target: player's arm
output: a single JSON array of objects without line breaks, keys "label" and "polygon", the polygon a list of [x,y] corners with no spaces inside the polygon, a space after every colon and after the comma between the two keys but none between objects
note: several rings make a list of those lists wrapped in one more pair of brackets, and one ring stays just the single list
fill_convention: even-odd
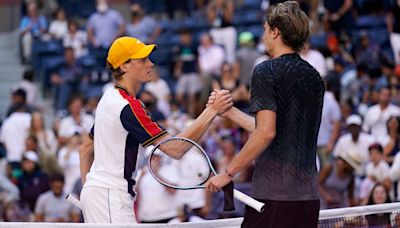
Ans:
[{"label": "player's arm", "polygon": [[233,107],[230,109],[225,113],[224,112],[224,116],[231,120],[242,128],[250,132],[253,132],[255,129],[255,118],[243,112],[235,107]]},{"label": "player's arm", "polygon": [[191,126],[187,127],[184,131],[177,135],[177,136],[191,139],[197,142],[207,129],[215,117],[219,114],[224,112],[228,109],[233,105],[232,99],[229,93],[229,91],[225,90],[221,90],[216,92],[216,98],[213,104],[209,105],[200,115],[193,123]]},{"label": "player's arm", "polygon": [[86,176],[89,171],[94,159],[94,151],[93,136],[90,132],[89,134],[86,138],[85,136],[82,144],[79,148],[80,164],[80,168],[82,184],[84,184],[86,180]]},{"label": "player's arm", "polygon": [[[225,112],[221,114],[220,115],[220,116],[225,117],[229,119],[238,125],[242,128],[250,132],[253,132],[255,128],[255,118],[243,112],[235,107],[232,107]],[[213,91],[210,95],[208,101],[207,106],[211,105],[214,103],[215,99],[216,91]]]},{"label": "player's arm", "polygon": [[206,189],[212,191],[220,191],[222,187],[229,183],[235,175],[248,166],[256,158],[270,145],[274,138],[276,134],[276,112],[269,110],[263,110],[257,112],[256,117],[256,125],[255,129],[249,139],[244,146],[240,152],[235,157],[226,168],[225,173],[220,174],[215,177],[210,179],[206,184]]}]

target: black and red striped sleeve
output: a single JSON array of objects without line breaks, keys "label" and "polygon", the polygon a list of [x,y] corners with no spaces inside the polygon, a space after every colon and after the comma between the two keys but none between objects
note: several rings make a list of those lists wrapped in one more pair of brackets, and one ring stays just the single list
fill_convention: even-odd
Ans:
[{"label": "black and red striped sleeve", "polygon": [[130,97],[128,100],[129,104],[126,105],[123,109],[120,116],[121,122],[124,128],[134,137],[145,147],[150,145],[154,143],[158,139],[166,135],[167,135],[167,131],[160,126],[152,120],[147,111],[139,100]]}]

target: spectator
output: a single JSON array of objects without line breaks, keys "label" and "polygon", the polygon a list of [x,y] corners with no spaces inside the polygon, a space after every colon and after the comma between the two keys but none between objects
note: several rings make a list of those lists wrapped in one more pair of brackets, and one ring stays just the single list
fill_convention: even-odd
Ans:
[{"label": "spectator", "polygon": [[234,28],[232,24],[234,13],[234,4],[232,0],[212,0],[208,3],[207,10],[207,18],[209,23],[212,27],[210,33],[214,40],[218,44],[223,45],[226,51],[227,61],[234,64],[235,60],[236,41],[237,37],[235,26]]},{"label": "spectator", "polygon": [[80,179],[80,172],[79,147],[82,143],[81,134],[74,134],[69,140],[66,146],[60,149],[58,156],[58,163],[60,166],[65,177],[64,192],[69,194],[72,190],[77,179]]},{"label": "spectator", "polygon": [[29,113],[34,109],[29,105],[27,103],[27,97],[25,89],[19,88],[12,92],[11,99],[11,104],[7,111],[7,112],[6,116],[8,117],[22,107],[24,108],[25,112],[29,112]]},{"label": "spectator", "polygon": [[198,48],[199,57],[199,67],[200,73],[207,82],[213,77],[219,77],[220,75],[222,65],[226,59],[226,55],[224,50],[221,46],[214,44],[212,36],[208,33],[203,33],[200,38],[200,44]]},{"label": "spectator", "polygon": [[311,44],[308,42],[306,43],[305,43],[304,47],[300,54],[301,57],[316,69],[322,78],[325,78],[327,74],[328,69],[327,68],[327,64],[324,56],[317,50],[311,48]]},{"label": "spectator", "polygon": [[[196,105],[197,101],[196,94],[202,90],[203,86],[202,81],[198,73],[197,65],[197,61],[198,55],[196,46],[193,40],[192,30],[185,28],[180,31],[180,44],[174,49],[175,58],[174,75],[178,80],[176,87],[176,96],[177,100],[181,103],[192,117],[195,117],[196,113]],[[188,98],[184,99],[186,95]]]},{"label": "spectator", "polygon": [[317,140],[317,153],[322,168],[325,165],[330,163],[332,159],[332,152],[336,143],[336,142],[340,135],[340,128],[341,112],[339,104],[336,100],[332,92],[326,90],[324,96],[323,106],[320,127]]},{"label": "spectator", "polygon": [[184,130],[193,120],[189,115],[181,110],[181,106],[179,102],[174,99],[170,101],[171,114],[167,117],[167,123],[168,129],[167,127],[168,132],[172,135],[175,135],[180,132]]},{"label": "spectator", "polygon": [[32,115],[30,127],[29,132],[29,134],[36,137],[38,141],[39,150],[44,152],[46,154],[55,156],[58,148],[58,144],[55,136],[53,131],[52,130],[45,127],[44,118],[43,119],[43,114],[39,112],[33,112]]},{"label": "spectator", "polygon": [[87,24],[87,30],[88,36],[90,43],[95,49],[100,48],[108,49],[112,42],[118,37],[122,36],[125,32],[124,19],[118,11],[109,8],[107,0],[97,0],[96,2],[97,12],[93,13],[89,18]]},{"label": "spectator", "polygon": [[246,110],[248,108],[248,104],[250,99],[250,95],[248,86],[245,85],[240,83],[239,79],[235,77],[234,69],[232,65],[227,63],[225,63],[222,67],[222,72],[220,77],[218,78],[214,78],[213,82],[212,83],[212,89],[214,90],[218,90],[223,89],[231,91],[232,98],[235,106],[236,107],[242,110]]},{"label": "spectator", "polygon": [[400,126],[400,122],[399,117],[393,116],[392,115],[387,122],[388,135],[386,139],[385,137],[383,140],[384,141],[386,145],[384,148],[384,158],[388,163],[392,163],[395,155],[399,150],[399,142],[400,142],[399,138]]},{"label": "spectator", "polygon": [[140,4],[135,3],[130,6],[131,14],[131,22],[127,25],[126,32],[128,36],[134,37],[146,43],[153,43],[156,41],[162,30],[159,24],[151,17],[146,15],[143,9]]},{"label": "spectator", "polygon": [[375,141],[373,137],[366,133],[361,132],[361,128],[362,122],[361,117],[357,115],[352,115],[347,118],[346,122],[349,133],[346,134],[340,137],[334,149],[333,153],[336,157],[341,154],[345,153],[358,158],[360,163],[359,169],[354,170],[357,175],[363,176],[365,173],[365,165],[369,160],[368,147]]},{"label": "spectator", "polygon": [[387,25],[387,29],[390,34],[390,41],[395,61],[396,64],[400,64],[400,2],[398,1],[391,1],[391,7],[388,7],[389,11],[387,13],[387,19],[386,21]]},{"label": "spectator", "polygon": [[338,0],[334,1],[328,0],[323,0],[326,11],[326,13],[324,16],[323,21],[325,25],[325,30],[330,31],[340,32],[342,30],[349,30],[352,28],[353,24],[353,19],[351,9],[353,4],[353,0]]},{"label": "spectator", "polygon": [[[378,90],[383,87],[389,87],[391,90],[392,82],[393,82],[392,78],[395,78],[395,74],[394,69],[395,68],[394,64],[389,61],[381,61],[381,70],[382,74],[377,80],[375,86],[376,89]],[[397,91],[397,88],[396,89]]]},{"label": "spectator", "polygon": [[356,204],[354,197],[354,176],[353,172],[360,167],[362,163],[359,157],[352,157],[348,152],[343,152],[337,155],[335,162],[333,164],[324,166],[321,171],[319,175],[318,186],[321,197],[321,209],[325,209],[345,207],[351,206]]},{"label": "spectator", "polygon": [[361,185],[360,197],[364,202],[361,204],[367,204],[368,198],[374,186],[378,183],[382,183],[388,177],[390,168],[389,166],[383,158],[383,148],[378,142],[369,146],[369,150],[370,160],[366,166],[366,177],[363,181]]},{"label": "spectator", "polygon": [[38,15],[36,4],[33,2],[29,2],[27,8],[27,15],[22,18],[19,26],[19,30],[21,38],[22,44],[22,57],[23,63],[27,63],[31,61],[32,46],[33,40],[39,38],[47,32],[47,28],[48,24],[46,18],[42,15]]},{"label": "spectator", "polygon": [[165,127],[166,125],[166,119],[164,115],[158,110],[157,105],[157,99],[151,92],[144,90],[140,95],[140,100],[141,100],[148,111],[152,120]]},{"label": "spectator", "polygon": [[52,84],[56,87],[56,107],[57,111],[65,111],[67,107],[67,103],[71,95],[75,93],[80,92],[82,79],[84,76],[83,68],[81,66],[75,59],[74,50],[72,47],[64,48],[64,62],[57,68],[56,72],[51,75],[51,80]]},{"label": "spectator", "polygon": [[84,101],[81,96],[75,96],[70,99],[68,107],[69,107],[69,115],[61,120],[60,126],[58,132],[59,142],[61,146],[66,144],[72,136],[77,133],[82,134],[89,133],[94,123],[94,120],[93,116],[87,114],[82,110]]},{"label": "spectator", "polygon": [[381,61],[381,60],[386,59],[385,58],[379,46],[371,41],[366,31],[362,31],[360,35],[359,41],[355,43],[354,48],[352,51],[352,54],[357,63],[364,63],[370,66],[379,66]]},{"label": "spectator", "polygon": [[[356,106],[358,106],[362,103],[363,95],[369,91],[369,80],[368,69],[368,65],[364,64],[365,63],[361,63],[356,65],[356,77],[352,80],[349,83],[346,89],[347,89],[346,93],[342,95],[342,100],[346,100],[350,99],[352,103]],[[359,113],[362,117],[365,113],[363,107],[358,107]]]},{"label": "spectator", "polygon": [[171,99],[171,92],[169,87],[167,83],[164,79],[160,78],[160,73],[157,68],[158,67],[153,67],[153,72],[152,81],[149,82],[145,84],[145,90],[151,92],[157,99],[157,108],[162,112],[165,117],[169,115],[170,113],[170,108],[169,103]]},{"label": "spectator", "polygon": [[50,24],[49,29],[49,33],[52,37],[53,39],[60,40],[65,36],[67,35],[68,31],[68,25],[64,9],[60,8],[56,10],[54,19]]},{"label": "spectator", "polygon": [[254,67],[254,64],[256,60],[260,57],[260,55],[255,48],[254,39],[254,37],[252,33],[248,32],[242,32],[239,36],[239,48],[237,51],[237,56],[236,63],[235,65],[239,74],[238,78],[239,78],[241,84],[248,86],[250,86],[251,82],[251,78]]},{"label": "spectator", "polygon": [[77,22],[74,20],[69,20],[68,23],[68,31],[63,38],[63,44],[64,48],[71,47],[74,49],[74,53],[75,59],[79,59],[81,57],[86,56],[88,52],[87,48],[88,40],[87,34],[85,31],[79,30],[79,26]]},{"label": "spectator", "polygon": [[37,201],[35,209],[35,221],[38,222],[80,222],[80,214],[79,209],[74,206],[65,199],[67,194],[63,191],[64,183],[64,177],[61,175],[55,175],[50,178],[50,190],[40,195]]},{"label": "spectator", "polygon": [[7,160],[13,168],[19,168],[19,164],[21,160],[23,154],[25,150],[25,140],[28,135],[28,130],[30,126],[31,118],[31,114],[26,112],[26,108],[22,105],[16,108],[16,112],[13,113],[6,119],[2,125],[0,135],[0,140],[4,145],[6,149],[7,153]]},{"label": "spectator", "polygon": [[24,153],[21,165],[23,172],[23,174],[19,180],[18,179],[17,185],[20,191],[20,195],[22,203],[27,205],[33,213],[36,203],[36,201],[39,195],[49,190],[49,181],[48,176],[41,171],[39,164],[39,158],[35,151],[28,151]]},{"label": "spectator", "polygon": [[[389,192],[385,186],[379,183],[377,183],[372,189],[368,200],[368,204],[366,205],[374,205],[378,204],[391,203],[392,201],[389,196]],[[384,213],[382,214],[374,214],[366,215],[365,217],[367,221],[368,225],[368,227],[391,227],[391,213]]]},{"label": "spectator", "polygon": [[[391,165],[388,178],[386,178],[384,182],[385,186],[389,189],[391,189],[394,187],[396,188],[391,191],[391,194],[396,201],[400,201],[400,157],[400,153],[397,153],[394,158],[392,165]],[[393,196],[395,196],[394,192],[397,192],[397,196],[395,197]],[[397,183],[397,186],[393,186],[394,183]]]},{"label": "spectator", "polygon": [[58,164],[55,154],[49,154],[48,152],[44,151],[41,150],[38,144],[38,140],[35,136],[31,135],[29,135],[25,141],[26,152],[27,151],[34,151],[38,154],[39,158],[39,162],[41,166],[41,170],[45,173],[50,175],[61,171],[61,170]]},{"label": "spectator", "polygon": [[25,70],[23,74],[23,76],[22,81],[21,81],[14,87],[14,91],[16,91],[19,89],[21,89],[25,91],[26,93],[26,104],[30,106],[34,106],[37,95],[38,90],[37,86],[34,82],[34,71],[32,70]]},{"label": "spectator", "polygon": [[400,116],[400,108],[390,103],[391,98],[389,88],[384,87],[379,90],[378,104],[371,106],[368,110],[364,118],[363,130],[366,132],[370,132],[372,136],[374,136],[377,141],[385,146],[387,142],[382,141],[388,134],[387,128],[386,124],[391,116]]}]

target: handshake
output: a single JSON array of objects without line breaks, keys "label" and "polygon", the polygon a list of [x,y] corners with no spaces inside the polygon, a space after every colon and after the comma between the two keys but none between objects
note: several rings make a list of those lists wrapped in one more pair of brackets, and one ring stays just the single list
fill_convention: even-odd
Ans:
[{"label": "handshake", "polygon": [[226,118],[229,111],[233,106],[233,100],[231,95],[229,91],[227,90],[215,90],[213,91],[212,91],[208,99],[208,101],[206,105],[206,108],[210,109],[212,111],[217,115],[219,115]]}]

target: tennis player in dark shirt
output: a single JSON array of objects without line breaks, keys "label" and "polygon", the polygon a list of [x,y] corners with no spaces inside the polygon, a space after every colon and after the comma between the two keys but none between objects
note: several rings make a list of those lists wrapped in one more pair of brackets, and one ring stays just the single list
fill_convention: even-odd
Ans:
[{"label": "tennis player in dark shirt", "polygon": [[[308,18],[300,8],[297,2],[290,1],[271,6],[267,12],[267,18],[263,40],[268,54],[272,59],[257,65],[253,73],[251,89],[250,111],[255,114],[255,119],[233,107],[222,115],[232,120],[245,129],[253,133],[242,149],[227,167],[225,172],[210,179],[206,184],[207,191],[220,191],[222,187],[229,183],[236,174],[249,165],[255,160],[255,168],[253,176],[252,196],[256,199],[265,203],[266,207],[262,214],[249,207],[246,208],[242,227],[255,227],[294,228],[299,227],[310,228],[317,227],[319,211],[319,196],[317,188],[316,147],[323,103],[324,84],[318,72],[297,54],[302,48],[309,35]],[[212,103],[212,94],[208,103]]]}]

